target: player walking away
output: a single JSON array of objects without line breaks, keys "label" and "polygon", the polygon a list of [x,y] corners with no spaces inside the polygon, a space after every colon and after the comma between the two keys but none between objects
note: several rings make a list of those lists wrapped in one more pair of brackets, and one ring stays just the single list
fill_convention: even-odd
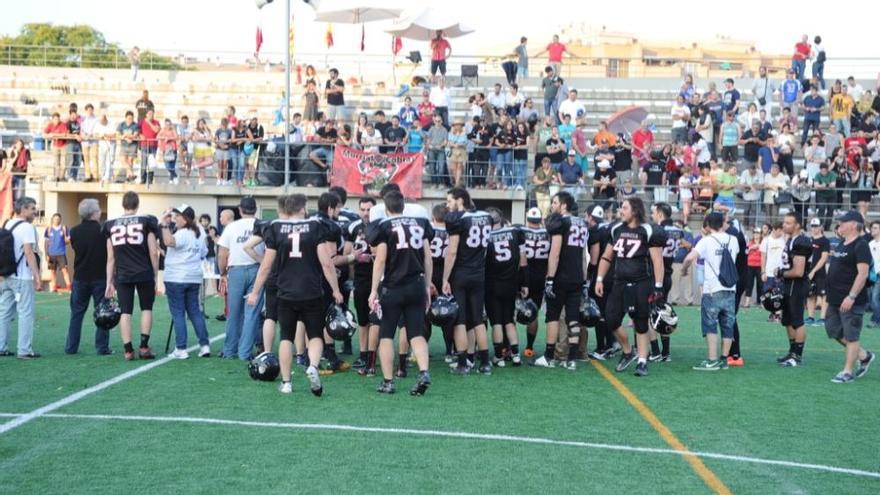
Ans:
[{"label": "player walking away", "polygon": [[[862,348],[859,342],[865,309],[868,302],[868,293],[866,286],[872,261],[869,244],[861,235],[864,229],[864,219],[857,211],[849,211],[836,219],[840,222],[839,231],[842,241],[832,248],[830,256],[830,268],[827,281],[827,294],[828,308],[825,325],[827,335],[845,347],[846,355],[843,370],[831,380],[835,383],[847,383],[866,374],[870,365],[875,358],[875,354]],[[853,368],[858,365],[854,373]]]},{"label": "player walking away", "polygon": [[140,359],[155,359],[149,344],[152,322],[152,310],[156,293],[156,280],[158,269],[158,221],[155,216],[138,215],[139,197],[137,193],[129,191],[124,194],[122,204],[125,215],[106,222],[103,227],[103,233],[107,240],[107,286],[104,297],[111,298],[117,295],[122,315],[120,321],[120,330],[124,347],[125,361],[134,359],[131,323],[134,304],[134,296],[136,291],[141,311],[140,325],[141,333],[138,355]]},{"label": "player walking away", "polygon": [[[345,207],[347,200],[347,191],[343,188],[339,186],[333,186],[328,191],[335,194],[339,197],[340,203],[340,208],[337,215],[336,221],[342,230],[343,234],[343,238],[338,245],[338,255],[343,255],[346,245],[345,241],[350,224],[360,220],[361,216],[356,212]],[[344,306],[348,305],[353,288],[351,267],[356,261],[356,255],[353,261],[349,261],[347,267],[340,267],[339,285],[344,297]],[[341,354],[346,355],[352,355],[352,347],[351,338],[346,338],[343,342],[343,349]]]},{"label": "player walking away", "polygon": [[545,318],[547,341],[544,355],[533,361],[534,366],[555,367],[554,357],[555,347],[559,332],[559,323],[564,309],[567,322],[569,350],[565,367],[570,370],[576,370],[576,362],[580,337],[587,338],[586,334],[582,335],[579,315],[582,296],[586,289],[585,283],[584,254],[588,243],[589,227],[583,219],[570,213],[577,207],[574,197],[569,192],[560,192],[553,196],[551,203],[551,214],[546,221],[547,232],[550,237],[551,243],[544,293],[547,300],[547,305]]},{"label": "player walking away", "polygon": [[[550,239],[542,224],[542,215],[540,209],[533,207],[526,214],[527,227],[522,230],[524,237],[523,251],[527,260],[529,277],[528,296],[534,303],[536,307],[540,309],[544,299],[544,287],[547,271],[547,262],[550,251]],[[533,346],[537,336],[538,326],[538,320],[536,319],[526,328],[527,342],[524,353],[526,358],[530,358],[534,356]]]},{"label": "player walking away", "polygon": [[[463,375],[468,374],[473,364],[474,354],[468,355],[468,350],[476,348],[480,359],[480,373],[491,374],[492,368],[488,356],[488,343],[484,318],[486,250],[488,246],[492,220],[486,212],[476,210],[466,189],[462,187],[454,187],[447,192],[447,206],[450,212],[446,219],[446,224],[449,241],[447,257],[444,264],[443,285],[442,290],[445,295],[453,295],[460,308],[454,329],[454,336],[458,363],[452,373]],[[469,347],[469,342],[475,342],[474,347]]]},{"label": "player walking away", "polygon": [[[598,271],[598,266],[601,254],[609,243],[612,224],[603,223],[604,219],[604,209],[597,205],[592,208],[586,218],[589,231],[588,245],[587,245],[590,258],[587,277],[590,288],[588,292],[589,296],[595,300],[601,311],[599,320],[595,326],[596,338],[596,348],[589,353],[589,357],[603,361],[611,357],[620,347],[607,323],[604,315],[605,297],[599,297],[595,292],[596,279]],[[605,286],[606,291],[610,291],[612,280],[608,279]],[[586,343],[582,348],[586,349]]]},{"label": "player walking away", "polygon": [[[681,242],[684,237],[684,230],[674,225],[671,219],[672,210],[669,204],[661,202],[655,204],[652,209],[652,221],[665,230],[666,242],[662,252],[664,268],[663,288],[664,300],[668,299],[672,284],[673,266],[676,252],[681,248]],[[661,351],[655,330],[651,328],[649,332],[651,340],[651,350],[649,361],[671,362],[670,351],[670,335],[661,336],[662,347]]]},{"label": "player walking away", "polygon": [[[331,236],[331,241],[324,246],[330,249],[329,255],[337,275],[337,287],[339,270],[343,269],[347,272],[347,267],[354,259],[355,255],[340,256],[341,251],[340,247],[344,245],[343,231],[339,223],[337,222],[341,206],[339,197],[334,193],[322,193],[318,200],[318,213],[314,218],[324,222]],[[331,374],[338,371],[347,371],[351,366],[339,358],[336,353],[334,341],[325,330],[324,336],[325,342],[323,350],[323,356],[328,362],[328,368],[320,371],[325,374]],[[330,284],[324,283],[325,311],[333,302],[332,292]],[[317,365],[319,363],[309,363]]]},{"label": "player walking away", "polygon": [[[807,317],[804,324],[814,326],[824,326],[826,311],[826,285],[830,246],[830,240],[824,236],[824,229],[821,219],[813,218],[810,223],[812,248],[811,261],[812,268],[809,272],[810,285],[807,302]],[[821,307],[819,319],[814,319],[815,311],[817,306]]]},{"label": "player walking away", "polygon": [[[273,352],[275,339],[275,329],[278,318],[277,307],[277,258],[275,263],[271,268],[265,283],[265,294],[264,298],[265,304],[264,319],[261,332],[263,345],[262,352]],[[264,243],[269,231],[272,227],[272,221],[255,220],[252,236],[243,246],[244,252],[258,263],[262,263],[264,256],[264,249],[257,251],[257,247]],[[278,219],[283,221],[289,218],[286,209],[287,196],[283,195],[278,198],[277,205]]]},{"label": "player walking away", "polygon": [[[511,360],[514,366],[521,366],[521,359],[516,325],[514,321],[515,303],[517,297],[527,297],[529,276],[526,255],[523,249],[525,240],[523,232],[518,227],[512,226],[504,219],[501,211],[495,207],[487,209],[493,221],[493,229],[490,234],[486,263],[486,310],[493,329],[494,359],[493,366],[504,367],[506,353],[509,349]],[[510,348],[505,347],[505,339]]]},{"label": "player walking away", "polygon": [[381,304],[381,318],[379,352],[382,368],[383,380],[376,389],[380,393],[394,393],[395,387],[392,376],[393,340],[402,315],[409,339],[419,367],[419,378],[410,391],[410,395],[423,395],[430,384],[428,345],[424,335],[425,315],[430,298],[432,263],[429,243],[433,237],[433,229],[427,219],[402,216],[404,208],[404,200],[401,193],[394,191],[385,195],[384,200],[388,217],[372,228],[368,234],[369,243],[375,253],[375,257],[369,305],[376,311]]},{"label": "player walking away", "polygon": [[317,367],[320,362],[324,346],[324,319],[327,308],[327,299],[323,294],[323,286],[328,285],[331,296],[331,302],[342,303],[343,299],[338,287],[336,272],[332,264],[333,243],[338,237],[328,227],[329,223],[314,217],[306,219],[306,196],[298,193],[287,197],[284,209],[289,219],[272,221],[269,229],[264,230],[266,249],[252,292],[247,296],[247,303],[252,306],[257,304],[259,295],[274,267],[276,272],[277,292],[277,308],[281,339],[279,346],[279,357],[282,379],[279,389],[282,394],[292,393],[291,374],[295,333],[299,321],[304,324],[308,342],[309,365],[306,370],[311,392],[316,396],[322,396],[323,388]]},{"label": "player walking away", "polygon": [[350,265],[351,274],[350,279],[354,281],[353,296],[356,316],[359,327],[359,358],[351,365],[357,369],[359,374],[375,373],[375,356],[378,344],[379,326],[371,323],[369,317],[370,311],[368,298],[371,290],[371,283],[373,267],[373,254],[367,242],[367,231],[370,209],[377,203],[373,198],[365,197],[359,201],[360,218],[348,225],[347,235],[344,256],[348,257],[356,253],[355,262]]},{"label": "player walking away", "polygon": [[[622,372],[638,358],[635,376],[648,376],[647,362],[649,347],[648,321],[652,305],[664,303],[662,251],[666,243],[664,231],[648,223],[644,204],[640,198],[630,198],[623,201],[619,210],[621,223],[611,229],[611,242],[606,248],[599,265],[595,292],[601,297],[605,294],[604,279],[608,273],[612,262],[615,262],[613,277],[613,287],[608,296],[605,311],[607,324],[614,330],[624,352],[615,370]],[[638,357],[633,351],[622,323],[626,313],[633,321],[636,334]]]},{"label": "player walking away", "polygon": [[802,229],[800,216],[795,212],[788,212],[783,219],[783,230],[787,237],[783,257],[782,267],[778,269],[777,277],[783,279],[783,302],[781,323],[787,330],[790,347],[787,355],[780,358],[776,361],[784,367],[795,367],[801,365],[806,335],[804,317],[805,303],[808,295],[809,285],[809,275],[811,268],[812,243],[809,237],[805,235]]},{"label": "player walking away", "polygon": [[[432,258],[432,282],[431,293],[432,299],[440,295],[443,285],[443,275],[444,261],[448,252],[448,236],[445,224],[445,219],[449,212],[448,207],[444,204],[436,204],[432,210],[432,227],[434,231],[434,236],[430,243],[431,254]],[[447,364],[455,363],[454,349],[453,324],[448,326],[441,328],[445,346],[445,360]],[[430,321],[426,328],[430,330]]]}]

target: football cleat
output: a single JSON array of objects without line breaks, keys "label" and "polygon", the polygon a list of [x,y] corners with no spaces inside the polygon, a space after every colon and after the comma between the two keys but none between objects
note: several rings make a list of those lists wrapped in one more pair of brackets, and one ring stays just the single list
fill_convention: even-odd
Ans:
[{"label": "football cleat", "polygon": [[662,355],[660,354],[651,354],[650,356],[649,354],[648,361],[651,362],[657,362],[661,360],[662,359]]},{"label": "football cleat", "polygon": [[464,376],[468,375],[470,373],[471,367],[467,366],[461,366],[455,365],[457,366],[453,366],[450,370],[450,373],[457,375]]},{"label": "football cleat", "polygon": [[431,383],[431,379],[430,375],[428,371],[420,372],[419,377],[416,383],[410,390],[410,395],[416,396],[420,396],[424,395],[428,388]]},{"label": "football cleat", "polygon": [[382,380],[377,387],[377,392],[381,394],[394,394],[396,390],[396,387],[393,381],[389,380]]},{"label": "football cleat", "polygon": [[852,374],[848,373],[840,372],[833,378],[831,380],[832,383],[839,383],[837,384],[849,383],[855,380],[855,378]]},{"label": "football cleat", "polygon": [[291,382],[282,382],[279,386],[278,388],[280,393],[285,394],[290,394],[294,391],[293,390]]},{"label": "football cleat", "polygon": [[138,355],[139,353],[139,359],[155,359],[155,356],[152,352],[152,351],[150,347],[140,347],[139,350]]},{"label": "football cleat", "polygon": [[792,355],[786,360],[779,364],[783,367],[797,367],[801,365],[802,363],[801,359],[799,357]]},{"label": "football cleat", "polygon": [[135,357],[134,352],[126,352],[128,351],[124,352],[124,359],[127,361],[131,361],[135,359]]},{"label": "football cleat", "polygon": [[572,360],[565,362],[564,367],[566,369],[570,371],[575,371],[577,370],[577,366],[576,361]]},{"label": "football cleat", "polygon": [[793,355],[792,353],[788,353],[776,359],[777,364],[781,364],[785,362],[790,359]]},{"label": "football cleat", "polygon": [[496,367],[503,368],[506,364],[504,358],[496,356],[492,358],[492,365]]},{"label": "football cleat", "polygon": [[521,366],[522,362],[522,357],[518,354],[511,354],[511,359],[513,366],[517,367]]},{"label": "football cleat", "polygon": [[867,351],[867,355],[865,359],[860,361],[857,369],[854,375],[855,378],[860,378],[864,376],[867,372],[872,362],[875,360],[876,356],[873,352]]},{"label": "football cleat", "polygon": [[635,370],[634,375],[638,377],[643,377],[648,376],[648,367],[647,362],[639,362]]},{"label": "football cleat", "polygon": [[493,368],[491,364],[487,363],[488,364],[481,365],[479,368],[479,373],[487,376],[492,375],[492,372]]},{"label": "football cleat", "polygon": [[306,371],[306,374],[310,384],[310,389],[313,394],[317,397],[322,396],[323,391],[323,387],[321,381],[318,370],[314,366],[310,366]]},{"label": "football cleat", "polygon": [[620,359],[618,363],[615,368],[617,372],[622,372],[626,370],[631,364],[637,360],[637,356],[633,351],[628,354],[622,354]]}]

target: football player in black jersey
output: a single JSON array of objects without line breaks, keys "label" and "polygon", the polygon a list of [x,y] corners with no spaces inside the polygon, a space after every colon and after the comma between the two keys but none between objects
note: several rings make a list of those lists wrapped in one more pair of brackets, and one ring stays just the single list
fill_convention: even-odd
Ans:
[{"label": "football player in black jersey", "polygon": [[[347,191],[342,187],[338,186],[334,186],[329,188],[328,192],[335,194],[339,197],[340,203],[340,207],[337,212],[337,216],[335,220],[342,230],[343,234],[343,238],[338,245],[337,255],[343,255],[346,244],[347,233],[350,224],[361,219],[359,214],[345,207],[348,198]],[[339,285],[345,300],[344,305],[348,306],[349,299],[353,290],[352,275],[351,266],[356,262],[350,261],[347,267],[340,267]],[[351,339],[348,338],[343,341],[343,349],[341,354],[346,355],[352,355],[352,346]]]},{"label": "football player in black jersey", "polygon": [[[449,212],[448,207],[444,204],[436,204],[432,210],[432,226],[434,230],[434,238],[431,240],[430,245],[433,265],[432,270],[432,281],[431,294],[433,298],[441,294],[443,283],[443,271],[444,263],[448,250],[448,236],[445,225],[445,219]],[[445,360],[448,365],[455,361],[454,352],[453,324],[444,328],[441,328],[445,346]],[[428,322],[426,329],[430,329],[430,322]]]},{"label": "football player in black jersey", "polygon": [[[601,316],[595,328],[596,338],[596,348],[588,355],[594,359],[604,361],[610,356],[616,343],[613,333],[608,327],[604,315],[605,298],[598,296],[595,292],[595,285],[599,262],[601,255],[609,241],[610,224],[604,223],[604,210],[601,206],[597,205],[590,209],[585,219],[589,228],[588,249],[590,259],[588,268],[589,294],[597,303],[601,311]],[[609,279],[605,285],[606,290],[610,290]],[[581,349],[586,350],[586,341]]]},{"label": "football player in black jersey", "polygon": [[469,340],[474,342],[480,359],[480,373],[491,374],[492,369],[488,356],[488,343],[484,321],[485,285],[484,287],[486,254],[492,222],[491,217],[485,212],[476,210],[466,189],[458,186],[449,190],[447,194],[447,206],[450,212],[446,219],[446,224],[449,241],[447,257],[444,263],[443,285],[442,290],[445,295],[453,295],[460,308],[454,332],[458,364],[452,371],[457,374],[468,374],[474,360],[468,358]]},{"label": "football player in black jersey", "polygon": [[[810,222],[812,248],[811,261],[812,268],[809,272],[810,286],[809,295],[807,301],[807,317],[805,321],[806,325],[824,326],[824,320],[826,312],[826,284],[828,260],[831,246],[829,239],[825,237],[822,220],[815,218]],[[813,319],[817,305],[821,307],[819,319]]]},{"label": "football player in black jersey", "polygon": [[[504,367],[505,353],[509,349],[511,361],[515,367],[521,365],[517,330],[514,318],[516,297],[528,297],[528,283],[529,277],[526,254],[523,249],[525,240],[523,232],[520,228],[510,225],[499,209],[493,207],[486,210],[493,219],[493,229],[490,234],[486,265],[486,311],[493,330],[494,357],[493,362],[494,366]],[[505,341],[511,347],[505,348]]]},{"label": "football player in black jersey", "polygon": [[777,277],[783,279],[783,303],[781,324],[786,328],[790,345],[788,354],[777,361],[784,367],[795,367],[801,364],[806,335],[804,320],[804,311],[809,288],[809,273],[811,269],[810,259],[812,254],[812,243],[809,237],[805,235],[802,229],[800,216],[795,212],[788,212],[783,219],[783,230],[787,237],[783,258],[783,266],[777,270]]},{"label": "football player in black jersey", "polygon": [[[529,274],[528,297],[534,302],[536,307],[540,310],[544,296],[544,286],[547,270],[547,261],[550,251],[550,239],[542,224],[542,217],[540,209],[531,207],[526,216],[527,226],[522,231],[524,235],[524,241],[523,250],[526,256]],[[526,327],[527,343],[524,353],[526,357],[531,359],[534,355],[533,346],[537,336],[538,322],[537,318]]]},{"label": "football player in black jersey", "polygon": [[428,346],[424,334],[425,314],[430,301],[432,262],[429,243],[433,236],[433,230],[428,219],[402,216],[404,205],[403,195],[398,192],[390,192],[383,198],[388,216],[368,231],[368,241],[375,254],[374,268],[369,299],[371,307],[377,311],[381,305],[382,316],[380,330],[379,354],[382,366],[383,380],[376,389],[380,393],[394,393],[395,389],[392,376],[393,366],[393,339],[402,315],[409,340],[416,358],[420,372],[417,382],[410,391],[411,395],[423,395],[430,384]]},{"label": "football player in black jersey", "polygon": [[582,330],[579,316],[582,297],[586,290],[585,250],[588,244],[589,228],[583,219],[570,213],[577,208],[574,197],[569,192],[558,192],[551,200],[551,215],[547,218],[545,223],[551,242],[547,274],[544,291],[547,303],[545,318],[547,339],[545,353],[533,362],[534,366],[555,367],[554,356],[560,321],[564,308],[568,334],[569,350],[567,360],[563,365],[570,370],[576,370],[576,363],[579,339],[588,337]]},{"label": "football player in black jersey", "polygon": [[[671,205],[660,201],[652,206],[652,222],[665,230],[666,242],[662,252],[664,268],[663,290],[664,300],[668,299],[672,284],[674,259],[684,237],[684,230],[674,225],[671,219],[672,213]],[[659,336],[663,346],[661,351],[655,330],[651,327],[650,332],[651,346],[650,361],[671,362],[670,335]]]},{"label": "football player in black jersey", "polygon": [[350,265],[350,279],[355,283],[353,292],[355,311],[359,328],[359,358],[351,365],[358,370],[359,374],[367,374],[368,370],[375,370],[375,355],[378,344],[378,325],[370,324],[369,317],[370,310],[368,301],[373,267],[373,256],[367,241],[366,235],[370,210],[377,202],[371,197],[362,197],[359,202],[360,218],[348,225],[344,255],[348,257],[354,255],[355,262]]},{"label": "football player in black jersey", "polygon": [[260,266],[252,291],[247,297],[248,304],[254,305],[276,261],[277,307],[281,338],[279,346],[279,358],[282,380],[279,390],[283,393],[292,393],[292,386],[290,381],[293,358],[293,342],[298,322],[304,323],[308,341],[309,366],[306,371],[312,394],[321,397],[323,390],[318,369],[324,346],[324,319],[327,309],[327,300],[323,294],[323,285],[327,285],[331,292],[331,301],[341,305],[343,298],[338,286],[337,275],[332,263],[332,255],[335,251],[336,234],[329,227],[328,223],[315,217],[306,219],[306,197],[301,194],[289,195],[285,203],[285,209],[290,218],[272,222],[270,228],[265,230],[266,251]]},{"label": "football player in black jersey", "polygon": [[[647,376],[647,362],[650,343],[648,321],[652,305],[664,303],[665,297],[663,291],[663,268],[662,251],[666,243],[663,230],[648,223],[647,213],[643,201],[639,198],[630,198],[623,201],[619,210],[621,223],[611,229],[611,243],[606,247],[599,264],[595,293],[601,297],[605,292],[603,281],[614,261],[613,287],[608,296],[605,310],[607,323],[614,330],[623,350],[623,354],[616,368],[621,373],[638,358],[635,376]],[[627,313],[633,321],[637,337],[637,358],[633,351],[622,323]]]},{"label": "football player in black jersey", "polygon": [[[273,352],[275,337],[275,328],[277,320],[277,259],[270,271],[265,284],[265,302],[264,319],[262,329],[263,352]],[[243,246],[244,252],[258,263],[262,262],[263,256],[255,248],[261,244],[264,244],[267,230],[271,229],[271,221],[256,220],[251,238]],[[283,195],[277,199],[278,220],[286,220],[288,217],[285,206],[287,197]]]},{"label": "football player in black jersey", "polygon": [[[344,256],[340,255],[344,247],[343,231],[338,219],[341,206],[340,199],[335,193],[327,192],[320,195],[318,201],[318,212],[315,218],[325,223],[327,228],[330,232],[332,241],[325,246],[331,249],[330,256],[337,273],[337,285],[339,282],[339,272],[348,270],[348,265],[354,261],[354,255]],[[328,363],[328,368],[320,370],[322,374],[331,374],[338,371],[345,371],[349,369],[350,365],[338,357],[336,353],[334,340],[325,331],[324,357]],[[324,283],[325,310],[332,304],[332,292],[329,285]]]},{"label": "football player in black jersey", "polygon": [[105,222],[102,232],[106,238],[107,260],[107,285],[104,297],[111,298],[117,294],[122,315],[120,321],[120,331],[124,348],[124,356],[126,360],[134,359],[132,340],[131,318],[133,313],[135,292],[137,292],[141,312],[140,325],[140,343],[138,355],[140,359],[155,359],[149,346],[149,342],[152,325],[152,310],[156,293],[156,280],[158,269],[158,247],[159,227],[156,217],[148,215],[138,215],[139,197],[137,193],[129,191],[124,194],[122,202],[124,216]]}]

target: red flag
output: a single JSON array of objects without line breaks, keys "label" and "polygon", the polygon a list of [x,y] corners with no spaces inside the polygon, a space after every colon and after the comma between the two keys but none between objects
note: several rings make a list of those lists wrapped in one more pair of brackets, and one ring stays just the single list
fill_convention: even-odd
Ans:
[{"label": "red flag", "polygon": [[326,33],[325,38],[327,48],[331,48],[334,44],[334,41],[332,29],[332,24],[328,24]]},{"label": "red flag", "polygon": [[256,30],[256,43],[255,56],[258,58],[261,47],[263,43],[263,34],[261,28],[258,26]]},{"label": "red flag", "polygon": [[398,54],[402,48],[403,43],[402,42],[402,38],[398,36],[397,37],[393,37],[392,42],[392,51],[394,55]]},{"label": "red flag", "polygon": [[336,146],[330,180],[331,186],[340,186],[344,188],[351,194],[359,195],[379,192],[382,187],[389,182],[398,184],[404,197],[416,199],[422,197],[422,180],[424,165],[424,155],[420,153],[391,153],[387,154],[369,153],[341,146]]},{"label": "red flag", "polygon": [[362,33],[360,46],[360,50],[363,52],[365,49],[365,29],[363,23],[362,25]]}]

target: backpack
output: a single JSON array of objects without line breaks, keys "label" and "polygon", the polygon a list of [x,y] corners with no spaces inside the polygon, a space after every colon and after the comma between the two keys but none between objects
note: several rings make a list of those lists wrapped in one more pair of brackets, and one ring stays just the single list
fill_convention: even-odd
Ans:
[{"label": "backpack", "polygon": [[15,253],[13,231],[22,224],[27,222],[20,221],[9,229],[0,226],[0,276],[4,277],[8,277],[16,274],[18,265],[22,258],[16,258]]},{"label": "backpack", "polygon": [[726,288],[732,288],[736,287],[738,280],[738,272],[734,261],[729,249],[730,241],[726,244],[722,245],[716,238],[712,237],[722,248],[721,261],[719,270],[716,274],[721,285]]}]

